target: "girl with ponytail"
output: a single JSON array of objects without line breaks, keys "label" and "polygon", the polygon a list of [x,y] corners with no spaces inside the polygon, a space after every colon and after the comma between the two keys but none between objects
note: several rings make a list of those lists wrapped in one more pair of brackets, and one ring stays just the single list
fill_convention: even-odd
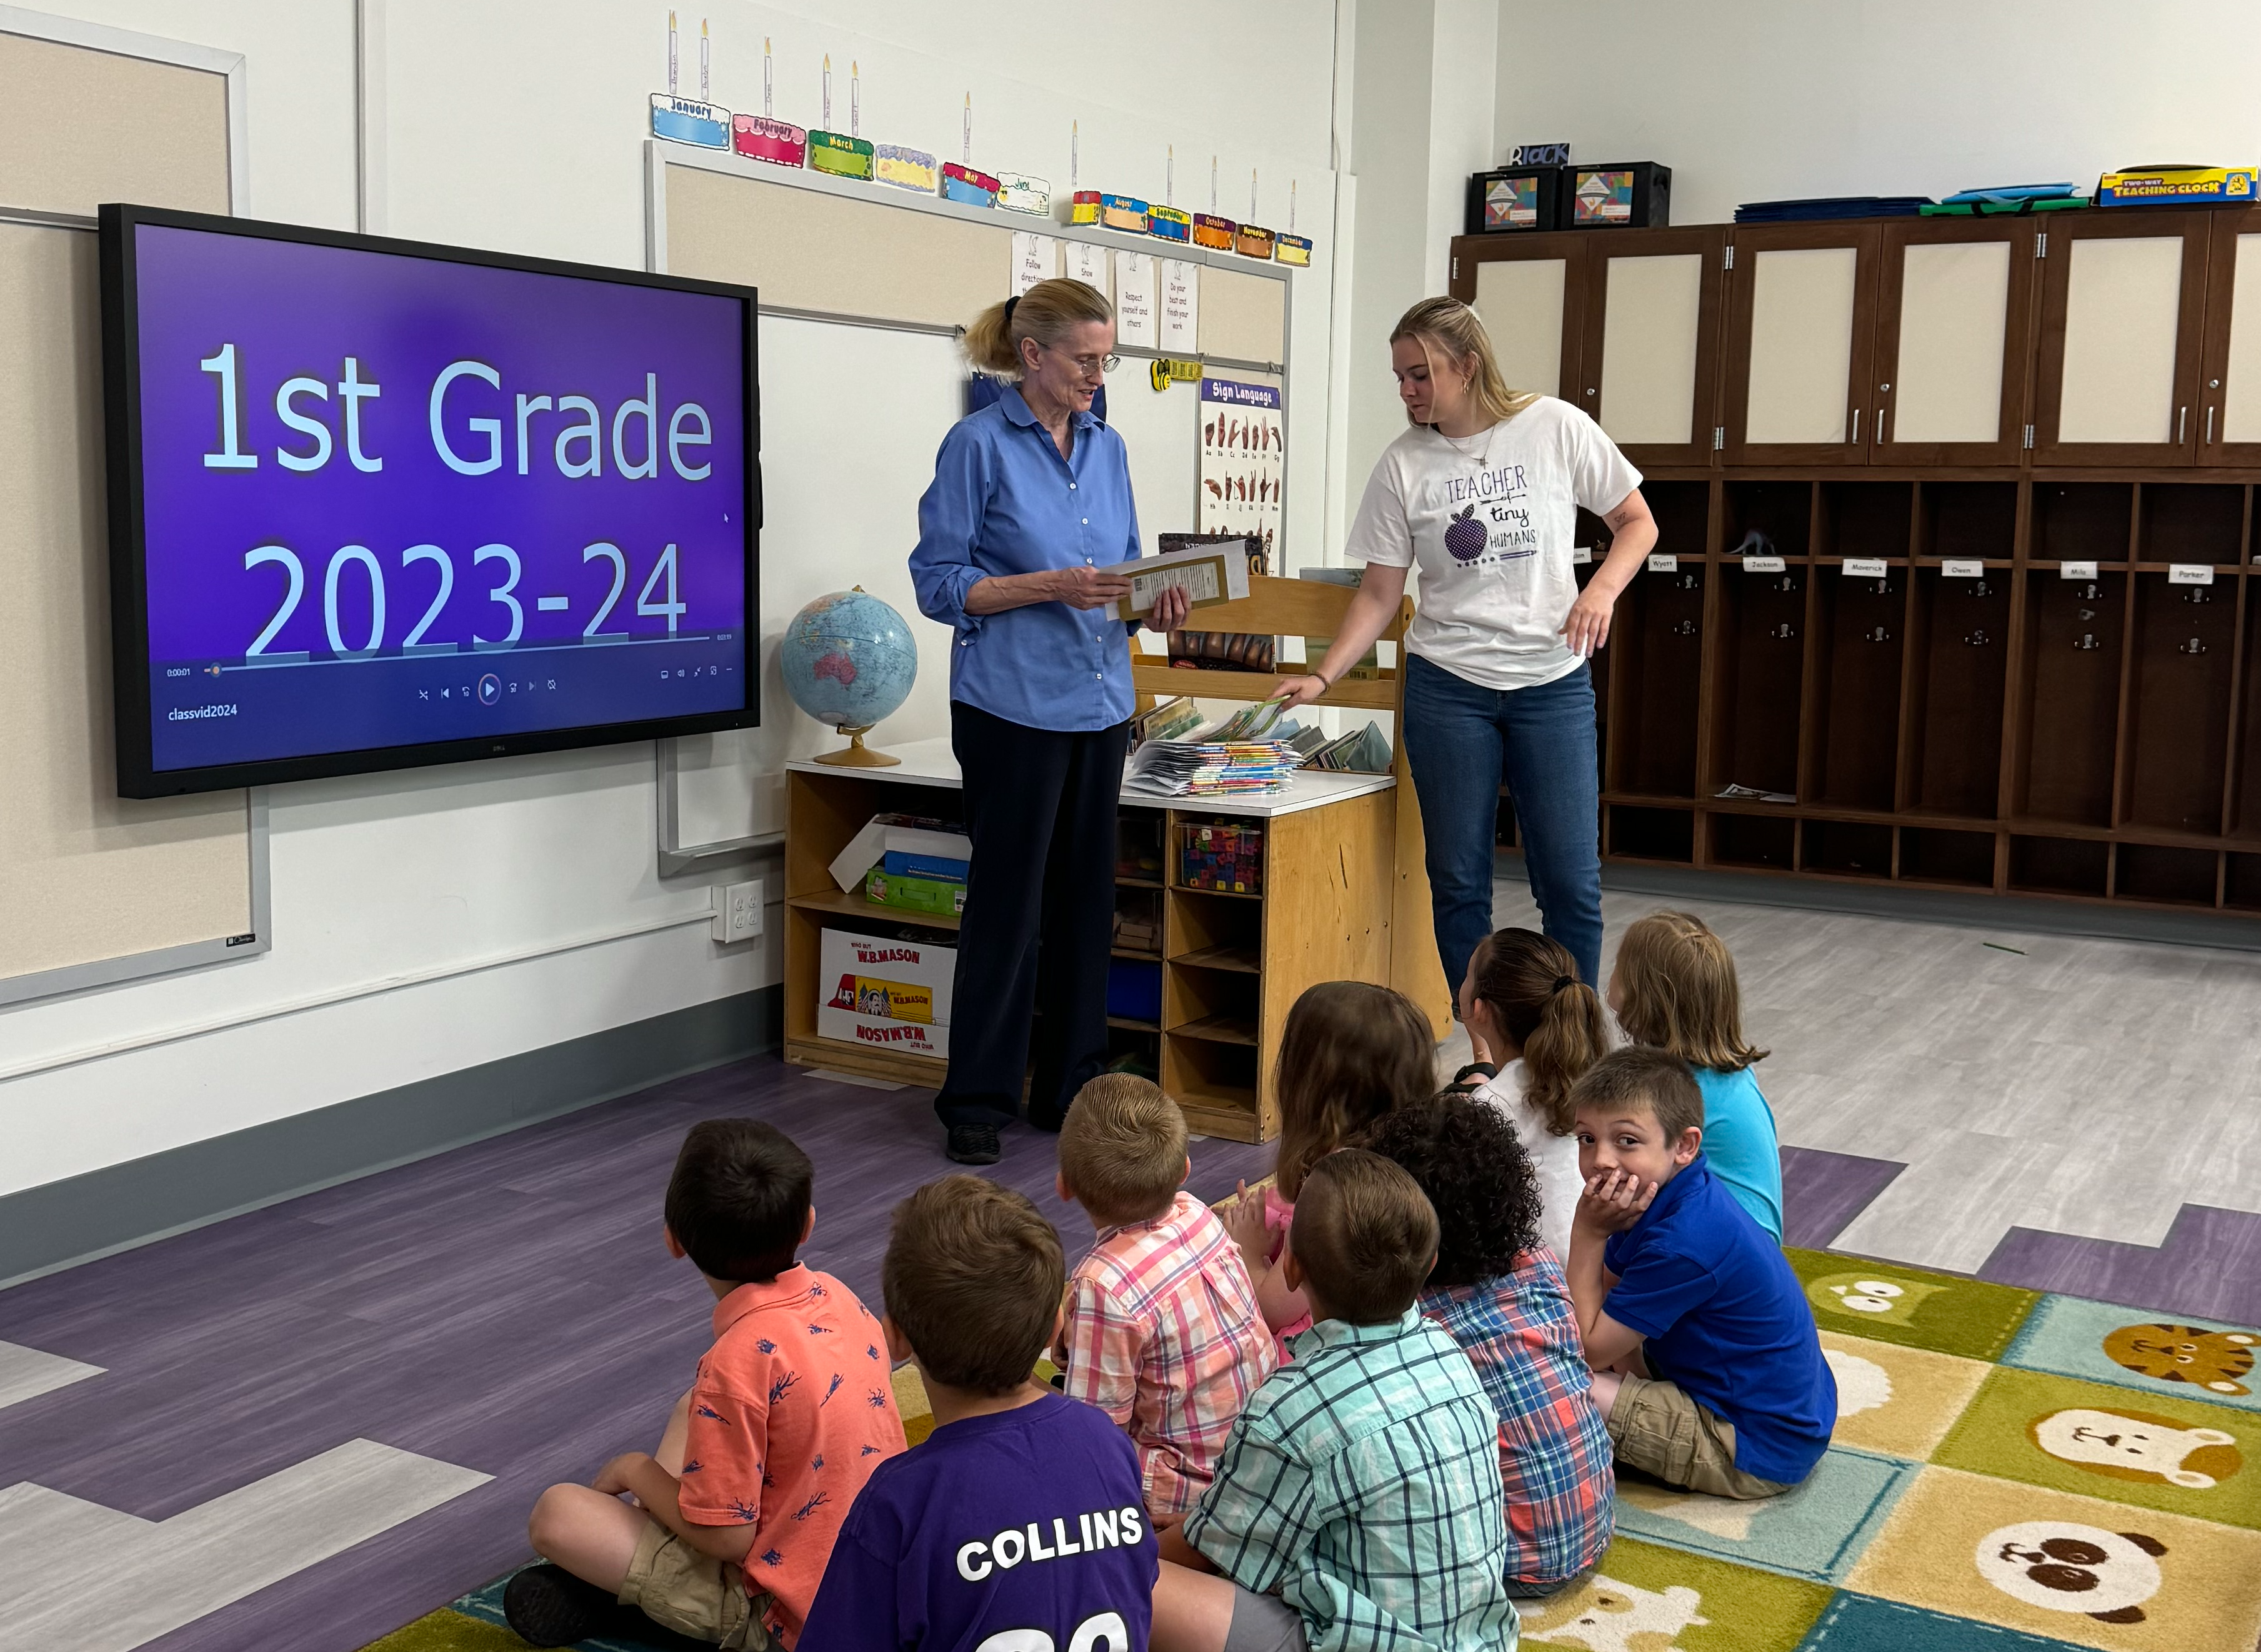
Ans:
[{"label": "girl with ponytail", "polygon": [[1582,1188],[1571,1088],[1609,1050],[1607,1026],[1599,996],[1580,979],[1576,961],[1561,943],[1528,928],[1498,930],[1477,945],[1459,990],[1459,1013],[1469,1032],[1477,1060],[1459,1074],[1459,1083],[1507,1117],[1534,1168],[1541,1196],[1540,1237],[1561,1259],[1567,1259],[1571,1221]]}]

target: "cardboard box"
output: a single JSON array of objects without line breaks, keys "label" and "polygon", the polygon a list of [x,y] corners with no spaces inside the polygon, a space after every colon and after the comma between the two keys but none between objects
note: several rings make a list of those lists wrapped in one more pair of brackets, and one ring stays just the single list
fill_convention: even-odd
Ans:
[{"label": "cardboard box", "polygon": [[945,1026],[950,1022],[957,952],[956,947],[866,935],[851,930],[828,929],[822,932],[819,964],[819,1034],[825,1036],[848,1036],[830,1030],[827,1017],[870,1012],[858,1008],[853,991],[846,1005],[836,1005],[842,981],[875,983],[923,997],[925,1025]]},{"label": "cardboard box", "polygon": [[2252,202],[2261,198],[2261,168],[2128,168],[2101,175],[2095,199],[2099,206],[2171,204],[2219,204]]},{"label": "cardboard box", "polygon": [[867,875],[865,884],[865,898],[874,904],[938,915],[963,917],[966,886],[963,882],[890,873],[882,868],[873,868]]},{"label": "cardboard box", "polygon": [[931,1025],[865,1015],[820,1006],[817,1028],[821,1036],[872,1049],[948,1059],[950,1028],[945,1025]]}]

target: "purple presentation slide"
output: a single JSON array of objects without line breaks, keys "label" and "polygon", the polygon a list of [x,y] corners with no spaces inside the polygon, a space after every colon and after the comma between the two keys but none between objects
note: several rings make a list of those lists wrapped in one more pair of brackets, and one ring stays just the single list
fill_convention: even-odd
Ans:
[{"label": "purple presentation slide", "polygon": [[742,711],[748,706],[748,305],[724,296],[385,252],[136,223],[134,250],[152,770],[162,772]]}]

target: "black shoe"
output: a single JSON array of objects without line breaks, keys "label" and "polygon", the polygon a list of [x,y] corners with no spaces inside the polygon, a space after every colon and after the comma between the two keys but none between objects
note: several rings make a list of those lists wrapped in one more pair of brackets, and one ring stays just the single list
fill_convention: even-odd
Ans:
[{"label": "black shoe", "polygon": [[947,1157],[956,1162],[967,1165],[987,1165],[997,1163],[1001,1156],[997,1127],[986,1124],[959,1124],[950,1126],[946,1150]]},{"label": "black shoe", "polygon": [[509,1580],[503,1595],[503,1609],[509,1627],[531,1646],[543,1648],[566,1647],[596,1635],[613,1624],[621,1612],[613,1596],[558,1566],[543,1563],[520,1570]]}]

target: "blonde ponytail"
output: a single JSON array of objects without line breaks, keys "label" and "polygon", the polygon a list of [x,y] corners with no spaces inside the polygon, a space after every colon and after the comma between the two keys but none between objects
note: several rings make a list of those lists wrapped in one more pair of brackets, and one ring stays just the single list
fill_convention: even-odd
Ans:
[{"label": "blonde ponytail", "polygon": [[1513,417],[1540,399],[1540,393],[1509,389],[1499,368],[1482,318],[1470,307],[1449,297],[1421,300],[1405,312],[1389,336],[1389,344],[1409,338],[1421,344],[1433,379],[1439,354],[1468,377],[1470,398],[1483,424],[1497,423]]},{"label": "blonde ponytail", "polygon": [[1017,380],[1025,370],[1019,349],[1021,340],[1032,339],[1044,347],[1058,347],[1074,327],[1088,322],[1112,322],[1115,314],[1106,297],[1081,281],[1054,277],[1039,282],[1016,298],[1004,300],[984,310],[963,332],[962,346],[970,364],[980,373]]}]

